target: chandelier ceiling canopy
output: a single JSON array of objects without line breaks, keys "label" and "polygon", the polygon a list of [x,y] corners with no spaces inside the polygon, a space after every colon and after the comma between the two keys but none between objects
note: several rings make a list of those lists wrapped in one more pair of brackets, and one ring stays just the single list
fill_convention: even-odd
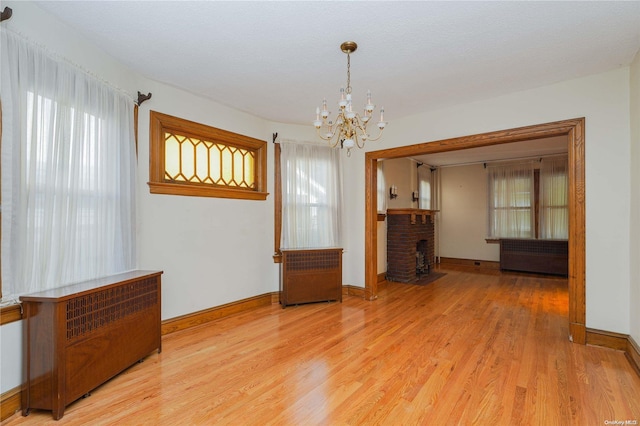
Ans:
[{"label": "chandelier ceiling canopy", "polygon": [[384,107],[380,107],[380,118],[377,124],[379,132],[375,138],[368,135],[367,126],[371,119],[376,105],[372,103],[371,92],[367,90],[367,96],[362,115],[354,111],[352,103],[352,89],[350,83],[350,54],[356,51],[358,45],[352,41],[347,41],[341,44],[340,48],[347,56],[347,83],[346,88],[340,88],[340,98],[338,102],[339,111],[334,123],[329,117],[331,113],[328,109],[326,98],[322,102],[322,106],[316,109],[316,118],[313,123],[320,138],[329,142],[332,147],[339,146],[347,149],[347,155],[350,156],[350,150],[355,146],[362,149],[366,141],[374,141],[380,138],[387,123],[384,119]]}]

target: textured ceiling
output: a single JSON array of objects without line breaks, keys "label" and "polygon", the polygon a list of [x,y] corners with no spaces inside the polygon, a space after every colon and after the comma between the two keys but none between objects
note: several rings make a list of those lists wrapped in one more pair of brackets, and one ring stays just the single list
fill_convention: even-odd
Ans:
[{"label": "textured ceiling", "polygon": [[423,111],[532,88],[629,65],[640,46],[640,2],[369,2],[189,1],[35,1],[38,6],[57,16],[116,59],[143,75],[272,121],[296,124],[310,124],[323,97],[332,105],[337,101],[339,88],[346,83],[346,56],[338,48],[343,41],[354,40],[360,46],[350,59],[354,104],[364,103],[367,89],[372,90],[374,102],[385,107],[385,118],[389,121]]}]

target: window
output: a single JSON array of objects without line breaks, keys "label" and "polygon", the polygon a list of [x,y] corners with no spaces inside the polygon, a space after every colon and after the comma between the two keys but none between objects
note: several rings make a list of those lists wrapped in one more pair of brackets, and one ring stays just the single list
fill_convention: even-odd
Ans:
[{"label": "window", "polygon": [[544,158],[538,170],[535,162],[512,164],[500,164],[488,165],[489,203],[489,238],[525,238],[566,239],[568,227],[568,200],[567,156],[558,158]]},{"label": "window", "polygon": [[418,205],[420,209],[426,209],[428,210],[433,208],[432,203],[432,170],[429,165],[422,164],[418,164],[418,181],[419,203]]},{"label": "window", "polygon": [[8,300],[21,294],[64,286],[70,283],[135,269],[135,187],[136,163],[133,124],[133,98],[63,61],[52,57],[15,34],[2,32],[2,83],[3,109],[2,179],[3,221],[2,273],[3,294]]},{"label": "window", "polygon": [[285,141],[281,146],[282,208],[282,248],[292,249],[341,247],[341,202],[342,192],[340,151],[324,145],[290,143]]},{"label": "window", "polygon": [[265,200],[267,196],[266,189],[266,142],[175,117],[151,111],[150,116],[150,178],[149,185],[151,193],[196,196]]},{"label": "window", "polygon": [[539,174],[539,218],[539,238],[550,239],[568,239],[568,166],[567,157],[560,158],[547,158],[542,161]]}]

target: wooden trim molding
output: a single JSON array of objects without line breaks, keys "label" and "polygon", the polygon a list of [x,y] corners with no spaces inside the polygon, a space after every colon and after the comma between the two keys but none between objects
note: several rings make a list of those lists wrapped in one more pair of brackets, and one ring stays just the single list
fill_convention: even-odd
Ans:
[{"label": "wooden trim molding", "polygon": [[281,145],[278,143],[274,143],[274,256],[273,254],[274,263],[282,263],[281,243],[282,223],[282,192],[281,157]]},{"label": "wooden trim molding", "polygon": [[247,311],[260,306],[271,305],[274,301],[275,294],[275,303],[278,303],[278,292],[273,292],[244,299],[207,309],[177,317],[162,321],[161,330],[161,334],[164,335],[196,326],[237,313]]},{"label": "wooden trim molding", "polygon": [[0,395],[0,421],[3,421],[15,414],[17,411],[21,410],[21,387],[19,386],[5,392]]},{"label": "wooden trim molding", "polygon": [[636,341],[632,338],[628,336],[627,345],[625,350],[625,354],[627,358],[632,365],[640,377],[640,347]]},{"label": "wooden trim molding", "polygon": [[386,272],[384,272],[377,275],[377,282],[378,288],[379,290],[384,289],[387,285],[388,283],[386,279]]},{"label": "wooden trim molding", "polygon": [[[159,194],[210,197],[255,200],[267,200],[267,145],[265,141],[165,114],[150,110],[150,124],[149,186],[151,194]],[[166,133],[187,137],[223,145],[231,148],[244,150],[253,154],[254,158],[254,188],[240,187],[210,183],[177,181],[168,181],[165,177],[165,155]]]},{"label": "wooden trim molding", "polygon": [[18,303],[6,306],[0,308],[0,325],[2,325],[21,320],[22,318],[22,312],[21,305]]},{"label": "wooden trim molding", "polygon": [[500,270],[500,262],[494,261],[481,260],[469,259],[451,258],[447,257],[440,257],[440,264],[456,265],[463,266],[473,267],[483,269]]},{"label": "wooden trim molding", "polygon": [[586,344],[614,349],[624,351],[626,350],[629,336],[624,334],[617,333],[588,328],[586,330]]},{"label": "wooden trim molding", "polygon": [[569,292],[569,339],[576,343],[585,344],[586,340],[585,267],[585,205],[585,118],[572,119],[455,138],[369,152],[365,152],[365,299],[375,300],[378,292],[377,273],[377,160],[388,159],[490,146],[557,136],[567,136],[569,164],[569,272],[568,280]]},{"label": "wooden trim molding", "polygon": [[617,333],[587,328],[585,333],[586,337],[586,344],[608,348],[623,351],[626,357],[638,375],[640,377],[640,347],[631,336],[624,334]]},{"label": "wooden trim molding", "polygon": [[351,285],[343,285],[343,287],[342,291],[343,295],[353,296],[365,299],[365,290],[364,288]]}]

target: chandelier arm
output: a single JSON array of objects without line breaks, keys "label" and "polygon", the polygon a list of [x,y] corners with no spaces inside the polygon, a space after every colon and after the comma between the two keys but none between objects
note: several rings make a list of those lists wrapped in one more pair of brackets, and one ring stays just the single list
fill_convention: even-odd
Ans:
[{"label": "chandelier arm", "polygon": [[323,136],[320,132],[321,129],[317,129],[317,133],[319,137],[323,140],[328,141],[331,148],[335,148],[338,144],[340,139],[338,136],[340,132],[337,131],[333,133],[331,137]]},{"label": "chandelier arm", "polygon": [[354,121],[355,123],[357,128],[361,131],[363,135],[367,135],[367,131],[366,128],[368,123],[366,123],[363,121],[358,113],[356,113],[356,118],[355,116]]},{"label": "chandelier arm", "polygon": [[384,129],[380,129],[378,136],[374,138],[369,138],[366,140],[371,141],[376,141],[380,139],[383,133]]},{"label": "chandelier arm", "polygon": [[325,136],[322,135],[320,131],[321,131],[321,128],[316,128],[317,134],[321,139],[326,141],[330,141],[331,138],[329,138]]},{"label": "chandelier arm", "polygon": [[339,139],[337,139],[333,142],[329,142],[330,148],[335,148],[337,147],[339,143]]}]

